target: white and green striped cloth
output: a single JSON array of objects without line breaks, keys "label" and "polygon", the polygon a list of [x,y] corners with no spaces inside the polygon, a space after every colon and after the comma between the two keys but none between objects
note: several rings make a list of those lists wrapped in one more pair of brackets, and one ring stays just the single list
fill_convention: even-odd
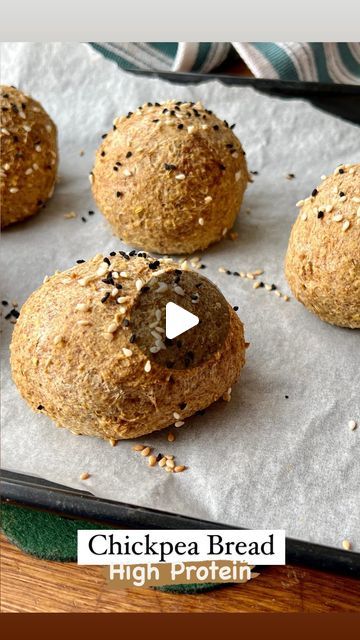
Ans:
[{"label": "white and green striped cloth", "polygon": [[229,43],[161,42],[157,43],[135,42],[131,43],[115,42],[91,42],[91,46],[106,57],[115,61],[124,69],[189,72],[207,73],[219,67],[234,50],[239,55],[255,77],[293,81],[313,81],[329,83],[360,84],[360,43],[283,43],[277,42]]}]

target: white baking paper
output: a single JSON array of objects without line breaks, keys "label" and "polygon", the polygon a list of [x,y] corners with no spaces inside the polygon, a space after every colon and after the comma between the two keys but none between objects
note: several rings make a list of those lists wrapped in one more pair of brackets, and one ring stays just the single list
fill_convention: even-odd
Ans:
[{"label": "white baking paper", "polygon": [[[253,290],[252,282],[218,272],[219,266],[246,271],[264,268],[263,280],[290,294],[282,268],[290,229],[297,213],[295,204],[318,184],[322,174],[331,172],[337,164],[359,161],[360,139],[358,127],[326,114],[301,101],[288,101],[267,97],[249,88],[226,87],[214,80],[198,85],[177,85],[127,74],[80,43],[58,44],[9,43],[2,47],[2,83],[15,84],[41,101],[58,126],[61,158],[60,180],[52,200],[40,214],[5,231],[2,238],[2,297],[22,304],[46,274],[72,266],[76,260],[122,248],[92,200],[88,176],[101,135],[112,127],[113,118],[146,102],[171,98],[200,101],[231,123],[237,122],[235,131],[246,149],[249,168],[259,173],[248,188],[236,228],[240,235],[238,241],[225,240],[206,251],[201,260],[208,266],[204,273],[219,286],[231,304],[238,305],[250,346],[245,367],[229,404],[221,401],[176,431],[176,442],[168,444],[165,431],[140,440],[164,453],[175,453],[178,463],[189,466],[183,474],[168,474],[159,468],[148,468],[146,460],[132,451],[133,441],[122,441],[114,448],[96,438],[78,437],[56,427],[47,417],[33,414],[19,395],[9,376],[8,350],[13,325],[3,319],[2,467],[77,488],[86,488],[97,496],[238,526],[257,528],[285,528],[288,536],[339,547],[344,537],[352,541],[354,550],[360,551],[359,464],[359,430],[349,430],[349,419],[359,420],[359,331],[336,328],[320,321],[292,298],[288,303],[263,289]],[[84,470],[92,475],[85,483],[78,478]],[[69,210],[77,213],[75,220],[63,218]],[[290,172],[297,176],[291,181],[284,177]],[[96,210],[90,218],[87,210]]]}]

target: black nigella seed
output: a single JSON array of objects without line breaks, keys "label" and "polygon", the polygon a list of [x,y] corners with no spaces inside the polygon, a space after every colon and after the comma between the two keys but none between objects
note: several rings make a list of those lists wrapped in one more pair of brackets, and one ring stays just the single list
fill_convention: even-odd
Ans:
[{"label": "black nigella seed", "polygon": [[13,317],[17,319],[20,315],[19,311],[16,309],[12,309],[11,312],[10,312]]},{"label": "black nigella seed", "polygon": [[180,111],[180,109],[178,105],[176,103],[175,110]]},{"label": "black nigella seed", "polygon": [[87,221],[85,217],[83,215],[81,218],[82,222],[86,223]]},{"label": "black nigella seed", "polygon": [[249,172],[253,175],[258,175],[258,171],[254,170],[255,171],[251,171]]},{"label": "black nigella seed", "polygon": [[102,303],[105,303],[108,299],[110,295],[110,292],[107,292],[103,297],[101,300]]},{"label": "black nigella seed", "polygon": [[119,290],[121,290],[122,289],[122,285],[119,283],[118,283],[114,286]]},{"label": "black nigella seed", "polygon": [[175,285],[176,284],[179,284],[180,280],[180,276],[176,276],[174,280]]},{"label": "black nigella seed", "polygon": [[285,395],[285,399],[288,399],[290,397],[287,395]]},{"label": "black nigella seed", "polygon": [[180,124],[176,127],[180,130],[182,130],[184,127],[184,125],[182,124]]},{"label": "black nigella seed", "polygon": [[117,191],[116,193],[116,197],[119,198],[123,196],[123,193],[121,191]]},{"label": "black nigella seed", "polygon": [[213,125],[213,129],[216,131],[220,130],[219,129],[219,126],[217,125]]},{"label": "black nigella seed", "polygon": [[180,275],[182,274],[182,271],[179,269],[175,269],[174,272],[175,274]]},{"label": "black nigella seed", "polygon": [[230,270],[226,270],[226,274],[229,275],[231,275],[231,271]]},{"label": "black nigella seed", "polygon": [[154,106],[159,107],[161,106],[160,103],[156,102],[155,101]]},{"label": "black nigella seed", "polygon": [[152,107],[154,105],[150,102],[148,102],[147,105],[148,107]]},{"label": "black nigella seed", "polygon": [[123,325],[124,327],[128,327],[130,323],[130,321],[128,319],[124,319],[123,321]]},{"label": "black nigella seed", "polygon": [[167,163],[165,163],[164,166],[165,170],[171,171],[169,170],[175,170],[177,168],[176,165],[171,164]]},{"label": "black nigella seed", "polygon": [[117,128],[116,125],[113,125],[113,130],[114,132]]},{"label": "black nigella seed", "polygon": [[206,269],[206,265],[205,264],[201,264],[200,267],[202,269]]},{"label": "black nigella seed", "polygon": [[154,123],[158,123],[159,121],[159,119],[153,119],[152,122]]},{"label": "black nigella seed", "polygon": [[132,334],[129,340],[129,341],[131,344],[135,343],[136,339],[136,335],[134,334]]},{"label": "black nigella seed", "polygon": [[110,266],[110,262],[109,258],[105,257],[103,260],[103,262],[104,262]]},{"label": "black nigella seed", "polygon": [[318,194],[318,190],[316,188],[314,189],[313,190],[311,195],[314,197]]},{"label": "black nigella seed", "polygon": [[316,217],[320,219],[324,217],[324,212],[322,211],[318,211],[317,215],[318,216]]},{"label": "black nigella seed", "polygon": [[238,311],[239,307],[238,306],[234,306],[233,309],[234,311]]},{"label": "black nigella seed", "polygon": [[11,310],[5,317],[6,320],[10,318],[12,315]]},{"label": "black nigella seed", "polygon": [[157,269],[160,265],[160,262],[157,260],[153,262],[148,264],[149,269],[153,270]]},{"label": "black nigella seed", "polygon": [[86,261],[82,259],[78,259],[76,262],[78,263],[76,264],[81,264],[85,262]]},{"label": "black nigella seed", "polygon": [[232,130],[235,128],[236,124],[237,123],[235,123],[231,125],[230,128]]},{"label": "black nigella seed", "polygon": [[112,257],[116,255],[116,253],[117,252],[113,251],[108,254]]},{"label": "black nigella seed", "polygon": [[229,143],[225,145],[227,146],[225,147],[229,148],[233,148],[235,146],[231,143]]},{"label": "black nigella seed", "polygon": [[158,462],[162,459],[163,455],[160,453],[159,452],[156,458],[157,463]]},{"label": "black nigella seed", "polygon": [[118,167],[116,166],[114,166],[113,169],[114,171],[118,171]]},{"label": "black nigella seed", "polygon": [[165,107],[162,111],[163,114],[166,114],[168,111],[167,107],[166,109]]},{"label": "black nigella seed", "polygon": [[184,410],[186,408],[187,404],[186,402],[180,402],[182,403],[178,403],[180,404],[178,405],[181,410]]},{"label": "black nigella seed", "polygon": [[142,293],[148,292],[150,289],[150,287],[146,285],[142,287],[141,290]]},{"label": "black nigella seed", "polygon": [[92,214],[93,216],[95,212],[93,210],[89,210],[88,213],[88,215],[92,216]]},{"label": "black nigella seed", "polygon": [[108,134],[107,133],[103,133],[105,134],[102,134],[101,138],[102,136],[102,139],[105,139],[106,138]]},{"label": "black nigella seed", "polygon": [[340,168],[339,170],[339,174],[344,174],[344,169]]},{"label": "black nigella seed", "polygon": [[260,281],[259,286],[261,288],[263,288],[265,286],[264,283],[265,282]]},{"label": "black nigella seed", "polygon": [[271,285],[271,290],[276,290],[277,288],[278,287],[274,284]]},{"label": "black nigella seed", "polygon": [[105,151],[102,151],[100,155],[103,157],[106,155]]},{"label": "black nigella seed", "polygon": [[7,306],[8,305],[8,301],[6,300],[2,300],[2,304],[3,306]]},{"label": "black nigella seed", "polygon": [[39,404],[37,408],[37,410],[41,411],[42,410],[44,409],[44,406],[40,404]]},{"label": "black nigella seed", "polygon": [[340,193],[339,191],[339,197],[341,197],[345,196],[345,193],[341,191]]},{"label": "black nigella seed", "polygon": [[233,276],[240,276],[239,272],[235,271],[233,272]]},{"label": "black nigella seed", "polygon": [[133,112],[129,111],[127,115],[127,118],[130,118],[133,114]]},{"label": "black nigella seed", "polygon": [[115,164],[117,165],[115,166],[121,167],[122,165],[123,164],[119,161],[118,160]]},{"label": "black nigella seed", "polygon": [[171,116],[175,116],[175,110],[171,110],[170,113]]},{"label": "black nigella seed", "polygon": [[126,158],[130,158],[132,156],[132,152],[130,151],[129,150],[126,154]]},{"label": "black nigella seed", "polygon": [[224,165],[221,163],[219,163],[219,165],[220,169],[224,171],[226,169],[225,165]]},{"label": "black nigella seed", "polygon": [[129,256],[135,256],[136,254],[136,250],[132,250],[129,252]]}]

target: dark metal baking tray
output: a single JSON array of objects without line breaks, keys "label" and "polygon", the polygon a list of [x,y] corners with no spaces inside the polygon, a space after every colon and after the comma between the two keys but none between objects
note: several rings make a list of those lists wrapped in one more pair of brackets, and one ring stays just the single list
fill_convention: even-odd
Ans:
[{"label": "dark metal baking tray", "polygon": [[[233,527],[148,508],[98,498],[88,493],[52,483],[42,479],[7,471],[0,471],[1,495],[4,500],[32,507],[53,511],[66,516],[104,522],[113,526],[146,529],[228,529]],[[331,85],[305,82],[286,82],[210,74],[206,77],[200,74],[140,72],[136,71],[137,75],[153,76],[178,83],[202,83],[215,78],[228,85],[239,86],[251,86],[257,90],[276,97],[306,99],[315,106],[354,123],[360,125],[360,87],[349,85]],[[286,547],[286,562],[341,573],[354,577],[360,577],[360,554],[298,540],[287,538]]]}]

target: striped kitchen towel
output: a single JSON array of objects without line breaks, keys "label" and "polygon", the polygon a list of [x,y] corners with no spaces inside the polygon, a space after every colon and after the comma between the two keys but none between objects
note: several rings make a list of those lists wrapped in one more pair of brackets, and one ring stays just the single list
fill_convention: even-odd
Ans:
[{"label": "striped kitchen towel", "polygon": [[135,42],[131,43],[111,42],[91,42],[90,44],[95,50],[125,69],[129,70],[133,69],[163,71],[197,72],[206,73],[218,68],[235,50],[255,77],[297,81],[313,81],[329,83],[360,84],[360,43],[268,43],[264,42],[242,43],[237,42],[229,43],[161,42],[155,43]]}]

